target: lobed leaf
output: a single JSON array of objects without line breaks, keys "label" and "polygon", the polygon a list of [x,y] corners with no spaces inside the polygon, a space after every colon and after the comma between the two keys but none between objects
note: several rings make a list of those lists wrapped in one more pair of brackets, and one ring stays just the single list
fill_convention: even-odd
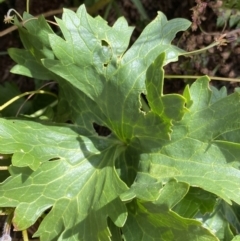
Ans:
[{"label": "lobed leaf", "polygon": [[[130,37],[133,30],[122,17],[111,28],[101,17],[91,18],[83,5],[75,13],[65,9],[61,20],[56,19],[62,33],[63,38],[54,34],[43,18],[29,20],[31,16],[25,13],[24,20],[28,20],[24,27],[18,26],[25,50],[10,49],[10,54],[18,64],[12,71],[45,80],[52,79],[58,82],[60,90],[57,121],[70,122],[74,124],[40,123],[26,120],[0,119],[0,153],[13,154],[9,177],[0,186],[0,207],[16,207],[13,221],[16,229],[25,229],[35,222],[43,213],[47,213],[36,234],[43,240],[109,240],[111,236],[121,241],[119,226],[123,227],[122,232],[125,240],[218,240],[216,236],[199,221],[180,216],[176,211],[181,212],[181,204],[186,208],[188,197],[191,196],[189,208],[183,216],[195,216],[197,209],[212,212],[215,194],[230,204],[232,200],[240,205],[239,183],[240,179],[239,164],[239,130],[240,117],[238,113],[240,100],[240,92],[227,96],[225,90],[210,89],[208,77],[199,78],[191,87],[186,87],[182,96],[177,94],[163,95],[164,65],[177,59],[184,51],[170,44],[178,31],[187,29],[189,21],[181,19],[167,20],[164,14],[159,11],[157,18],[145,28],[137,41],[129,48]],[[198,203],[197,207],[191,204],[197,198],[189,192],[189,185],[211,193],[211,206],[204,208]],[[104,138],[95,127],[106,127],[111,134]],[[230,226],[224,222],[224,226],[227,230]]]},{"label": "lobed leaf", "polygon": [[158,142],[159,148],[151,153],[142,153],[140,157],[140,172],[146,173],[159,181],[165,181],[171,178],[175,178],[179,181],[188,183],[192,186],[197,186],[217,195],[230,203],[230,199],[240,204],[239,188],[240,174],[239,170],[233,167],[231,163],[238,162],[239,150],[240,145],[229,140],[222,140],[221,133],[224,133],[225,137],[234,130],[236,130],[236,123],[239,123],[240,117],[238,113],[238,108],[240,97],[238,92],[212,103],[211,102],[211,92],[208,88],[208,78],[204,77],[197,80],[190,88],[190,92],[192,104],[189,108],[189,112],[185,114],[182,120],[176,123],[173,127],[173,132],[171,136],[171,141],[162,141]]},{"label": "lobed leaf", "polygon": [[[93,136],[88,138],[79,135],[77,127],[64,125],[62,126],[52,126],[38,123],[14,120],[8,120],[0,119],[1,125],[0,136],[1,152],[13,153],[13,166],[9,168],[11,176],[4,182],[0,186],[0,202],[2,207],[16,207],[13,222],[16,230],[20,230],[25,229],[33,224],[41,216],[43,212],[50,209],[35,236],[40,236],[42,240],[63,240],[67,239],[74,240],[107,240],[111,235],[107,227],[107,218],[110,217],[116,226],[123,226],[126,219],[126,208],[120,200],[119,195],[127,189],[126,185],[119,179],[114,168],[114,160],[124,148],[119,146],[117,140],[111,139],[103,141],[103,138]],[[35,166],[35,170],[21,166],[31,166]],[[94,232],[86,232],[87,229],[94,230]],[[33,165],[35,160],[38,165]],[[18,131],[19,135],[15,135]]]},{"label": "lobed leaf", "polygon": [[150,202],[135,200],[127,205],[129,214],[127,221],[123,229],[123,233],[126,240],[132,240],[134,239],[146,241],[163,240],[187,240],[191,241],[198,240],[206,240],[217,241],[218,239],[210,232],[205,228],[201,227],[201,222],[194,220],[183,218],[174,212],[169,210],[174,206],[178,200],[182,198],[186,192],[187,185],[183,183],[176,183],[176,181],[169,181],[162,189],[158,198],[155,202]]}]

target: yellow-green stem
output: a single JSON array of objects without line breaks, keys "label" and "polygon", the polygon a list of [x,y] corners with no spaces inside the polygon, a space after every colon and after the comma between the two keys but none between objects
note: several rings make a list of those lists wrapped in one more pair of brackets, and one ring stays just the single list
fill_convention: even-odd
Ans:
[{"label": "yellow-green stem", "polygon": [[185,57],[198,54],[206,51],[207,50],[212,48],[216,46],[218,46],[222,43],[220,41],[216,41],[211,44],[203,48],[189,52],[183,53],[179,55],[181,55],[185,56]]},{"label": "yellow-green stem", "polygon": [[[203,76],[199,76],[185,75],[165,75],[164,78],[169,79],[196,79],[201,77]],[[234,78],[216,77],[218,76],[207,76],[212,80],[224,81],[233,82],[240,82],[240,79]]]},{"label": "yellow-green stem", "polygon": [[23,241],[29,241],[28,236],[27,230],[24,230],[22,231]]},{"label": "yellow-green stem", "polygon": [[26,0],[26,12],[29,13],[29,0]]},{"label": "yellow-green stem", "polygon": [[[34,18],[30,18],[24,21],[22,21],[23,26],[28,22],[34,20],[38,20],[38,18],[36,17],[32,17]],[[46,22],[50,23],[56,26],[59,26],[57,23],[49,20],[46,20]]]},{"label": "yellow-green stem", "polygon": [[6,108],[6,107],[10,105],[14,102],[23,97],[27,95],[38,94],[46,94],[51,95],[57,98],[58,97],[54,94],[50,92],[42,90],[34,90],[36,91],[31,91],[23,93],[17,96],[16,96],[1,106],[0,107],[0,111],[1,111]]}]

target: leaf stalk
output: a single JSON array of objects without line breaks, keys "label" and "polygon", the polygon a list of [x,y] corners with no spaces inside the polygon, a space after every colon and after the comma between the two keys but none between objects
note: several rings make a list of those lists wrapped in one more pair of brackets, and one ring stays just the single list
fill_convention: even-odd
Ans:
[{"label": "leaf stalk", "polygon": [[6,107],[10,105],[19,99],[23,97],[28,95],[39,94],[46,94],[54,96],[56,99],[57,97],[58,96],[53,93],[48,91],[42,90],[34,90],[36,91],[31,91],[23,93],[19,95],[18,95],[11,99],[1,106],[0,107],[0,111],[1,111],[6,108]]},{"label": "leaf stalk", "polygon": [[[165,75],[164,78],[169,79],[197,79],[203,76],[187,75]],[[207,76],[212,80],[224,81],[233,82],[240,82],[240,79],[234,78],[216,77],[218,76]]]}]

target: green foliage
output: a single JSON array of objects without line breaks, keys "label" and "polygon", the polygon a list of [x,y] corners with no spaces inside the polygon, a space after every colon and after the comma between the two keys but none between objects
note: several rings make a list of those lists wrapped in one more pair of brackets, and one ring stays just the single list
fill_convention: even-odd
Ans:
[{"label": "green foliage", "polygon": [[145,19],[149,20],[149,19],[145,10],[143,6],[141,1],[139,0],[131,0],[138,10],[142,18]]},{"label": "green foliage", "polygon": [[223,1],[223,6],[232,9],[230,8],[234,8],[240,10],[240,2],[237,0],[223,0],[222,3]]},{"label": "green foliage", "polygon": [[[101,17],[92,18],[86,12],[85,7],[81,6],[76,13],[65,9],[62,18],[56,20],[61,30],[63,37],[56,36],[43,17],[26,21],[24,27],[18,24],[20,36],[25,49],[10,49],[9,54],[17,63],[12,72],[43,80],[56,80],[59,85],[59,98],[57,111],[51,121],[46,122],[38,120],[24,119],[0,118],[0,154],[13,154],[9,170],[10,176],[0,184],[0,207],[15,208],[13,222],[15,229],[23,230],[35,223],[39,218],[44,219],[34,236],[44,241],[64,240],[119,241],[123,239],[127,241],[137,240],[148,241],[162,240],[197,241],[238,240],[237,236],[239,223],[234,211],[240,203],[239,185],[240,181],[239,161],[240,147],[240,118],[239,111],[240,95],[238,91],[228,96],[225,89],[209,88],[209,80],[206,76],[198,79],[190,86],[186,86],[183,94],[163,94],[164,74],[163,66],[177,59],[184,51],[171,44],[177,32],[187,29],[190,25],[189,21],[182,19],[175,19],[168,21],[163,13],[159,12],[157,18],[146,27],[136,42],[129,48],[129,42],[133,29],[129,27],[125,19],[120,17],[111,28]],[[106,127],[110,133],[106,136],[95,127]],[[24,20],[32,19],[31,15],[24,13]],[[237,206],[231,207],[232,200]]]},{"label": "green foliage", "polygon": [[217,26],[222,27],[226,25],[227,22],[231,28],[232,27],[239,28],[240,26],[240,1],[236,0],[225,0],[223,1],[222,2],[222,6],[220,7],[217,6],[215,10],[215,13],[216,11],[218,17],[217,20]]}]

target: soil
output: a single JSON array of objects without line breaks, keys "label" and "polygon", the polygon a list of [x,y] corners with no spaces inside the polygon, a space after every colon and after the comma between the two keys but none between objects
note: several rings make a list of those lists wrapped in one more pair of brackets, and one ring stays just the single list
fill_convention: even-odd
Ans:
[{"label": "soil", "polygon": [[[213,42],[215,38],[222,36],[222,28],[216,28],[216,21],[217,19],[215,1],[185,0],[170,0],[166,1],[154,0],[142,0],[143,5],[148,15],[150,20],[154,19],[157,15],[157,11],[161,11],[170,19],[178,17],[186,18],[193,22],[192,28],[183,34],[178,34],[174,42],[180,47],[186,50],[190,51],[202,48]],[[166,66],[165,70],[167,74],[182,75],[202,75],[207,74],[213,76],[236,78],[240,76],[240,70],[239,66],[240,56],[240,47],[237,40],[237,36],[234,35],[234,41],[226,46],[216,47],[209,50],[202,54],[187,58],[181,57],[179,61]],[[14,63],[7,54],[7,49],[13,47],[22,48],[17,31],[13,31],[1,37],[0,38],[0,84],[8,81],[15,82],[23,92],[35,89],[32,79],[22,76],[14,75],[9,72],[14,65]],[[118,18],[119,14],[124,15],[130,25],[136,26],[132,39],[133,42],[139,35],[144,27],[149,21],[143,20],[131,0],[115,0],[117,7],[112,7],[107,18],[110,25]],[[64,7],[76,7],[76,2],[79,3],[82,1],[66,0],[31,0],[30,11],[33,16]],[[0,4],[0,17],[3,19],[9,9],[14,7],[21,15],[25,8],[25,1],[21,0],[7,0]],[[174,79],[170,80],[165,81],[164,93],[181,92],[186,84],[189,80]],[[219,88],[225,84],[230,94],[239,83],[231,82],[213,81],[210,83]],[[9,26],[0,21],[0,31],[6,30]],[[104,15],[107,8],[101,10],[94,14]],[[226,26],[224,33],[229,33],[232,29]],[[203,33],[198,26],[201,25],[201,27],[207,34]]]}]

